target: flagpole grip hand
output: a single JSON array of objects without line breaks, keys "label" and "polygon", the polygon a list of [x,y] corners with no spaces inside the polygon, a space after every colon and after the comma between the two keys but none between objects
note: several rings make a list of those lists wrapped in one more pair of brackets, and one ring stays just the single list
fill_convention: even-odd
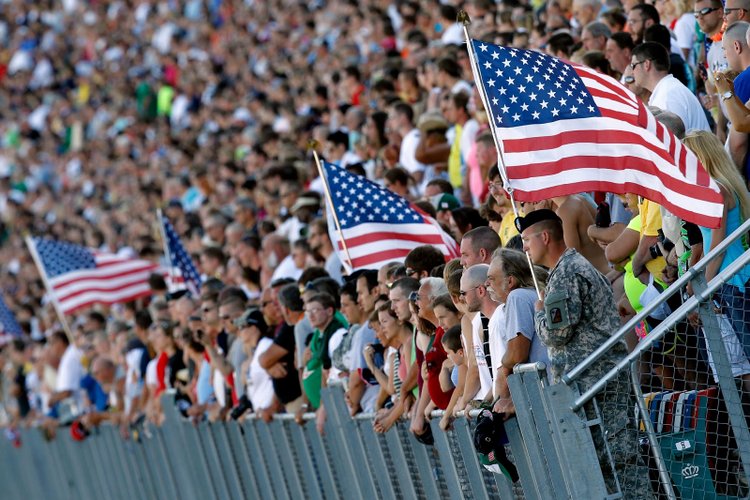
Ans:
[{"label": "flagpole grip hand", "polygon": [[539,298],[536,302],[535,305],[535,310],[538,311],[543,311],[544,309],[544,305],[545,291],[543,290],[539,290]]}]

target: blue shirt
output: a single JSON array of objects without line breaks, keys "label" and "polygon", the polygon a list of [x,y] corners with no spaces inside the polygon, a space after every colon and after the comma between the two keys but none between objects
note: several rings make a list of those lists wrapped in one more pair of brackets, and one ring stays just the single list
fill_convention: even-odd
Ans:
[{"label": "blue shirt", "polygon": [[198,378],[196,386],[197,398],[199,404],[204,404],[209,402],[214,394],[211,375],[212,375],[212,370],[209,362],[204,359],[200,367]]},{"label": "blue shirt", "polygon": [[[743,238],[739,238],[732,243],[727,249],[724,255],[720,269],[722,271],[743,254],[745,250],[743,243]],[[739,201],[735,195],[735,207],[727,213],[726,222],[726,235],[728,236],[738,228],[742,224]],[[741,292],[745,292],[745,285],[750,278],[750,265],[746,265],[743,269],[731,278],[728,283],[738,288]],[[708,253],[711,248],[711,229],[701,226],[700,227],[703,239],[704,254]]]},{"label": "blue shirt", "polygon": [[[734,81],[734,90],[735,94],[741,101],[745,105],[750,99],[750,68],[747,68],[736,77]],[[744,167],[744,174],[746,178],[750,178],[750,155],[746,155]]]},{"label": "blue shirt", "polygon": [[747,103],[750,99],[750,68],[748,68],[743,71],[735,78],[734,83],[734,91],[737,96],[743,103]]},{"label": "blue shirt", "polygon": [[86,393],[88,398],[97,410],[101,412],[106,411],[109,405],[108,402],[108,395],[103,390],[101,386],[94,378],[91,374],[86,374],[81,380],[81,387]]}]

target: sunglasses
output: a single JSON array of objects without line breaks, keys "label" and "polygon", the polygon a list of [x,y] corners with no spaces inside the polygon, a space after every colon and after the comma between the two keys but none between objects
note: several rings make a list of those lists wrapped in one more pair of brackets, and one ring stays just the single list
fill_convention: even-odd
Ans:
[{"label": "sunglasses", "polygon": [[701,9],[693,12],[693,13],[696,19],[697,18],[703,17],[711,13],[723,9],[720,7],[705,7]]},{"label": "sunglasses", "polygon": [[485,286],[481,284],[464,291],[460,291],[459,294],[461,297],[465,297],[469,291],[474,290],[478,288]]}]

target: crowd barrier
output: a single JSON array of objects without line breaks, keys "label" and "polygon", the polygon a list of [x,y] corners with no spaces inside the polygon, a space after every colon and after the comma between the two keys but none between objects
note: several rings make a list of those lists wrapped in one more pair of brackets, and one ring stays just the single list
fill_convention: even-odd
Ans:
[{"label": "crowd barrier", "polygon": [[[11,440],[0,439],[0,481],[3,499],[196,498],[261,498],[278,499],[389,498],[570,499],[674,499],[731,500],[750,496],[750,361],[738,331],[750,330],[737,304],[715,294],[750,261],[749,249],[707,284],[702,271],[723,249],[750,229],[748,221],[564,377],[562,383],[550,385],[543,363],[519,365],[507,380],[517,412],[505,425],[510,444],[506,450],[516,464],[521,479],[514,484],[480,466],[473,444],[471,419],[457,418],[450,433],[439,430],[437,417],[431,420],[434,446],[418,443],[403,420],[383,435],[372,432],[372,415],[349,416],[341,387],[325,388],[322,395],[328,416],[322,436],[311,419],[301,426],[286,415],[278,415],[269,423],[252,418],[239,422],[194,424],[180,416],[173,404],[164,400],[166,422],[160,427],[145,427],[136,438],[122,439],[119,430],[104,424],[83,441],[74,441],[64,429],[48,442],[39,429],[22,430],[17,448]],[[578,380],[645,320],[650,326],[628,354],[607,365],[608,371],[582,392]],[[652,321],[668,300],[673,313]],[[684,293],[689,283],[692,294]]]},{"label": "crowd barrier", "polygon": [[251,417],[241,422],[200,423],[195,425],[181,417],[171,405],[165,403],[166,421],[161,427],[146,427],[134,438],[122,439],[119,429],[103,424],[82,441],[74,441],[66,429],[60,429],[56,438],[46,441],[40,429],[22,429],[19,448],[6,439],[0,440],[0,482],[5,500],[54,499],[201,499],[256,499],[443,498],[522,498],[521,491],[502,476],[495,475],[479,464],[473,447],[471,421],[457,418],[454,430],[444,433],[437,425],[439,419],[432,419],[434,447],[416,442],[405,422],[400,422],[384,435],[372,431],[372,414],[350,418],[340,388],[325,389],[323,396],[328,412],[324,435],[319,434],[312,419],[301,426],[288,416],[278,415],[270,424]]}]

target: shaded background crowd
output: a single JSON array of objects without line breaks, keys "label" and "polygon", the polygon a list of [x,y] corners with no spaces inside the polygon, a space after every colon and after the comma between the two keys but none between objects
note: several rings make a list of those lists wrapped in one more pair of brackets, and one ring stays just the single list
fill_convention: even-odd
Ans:
[{"label": "shaded background crowd", "polygon": [[[518,361],[548,361],[548,346],[535,334],[533,282],[511,207],[497,169],[497,152],[471,73],[462,27],[455,23],[459,7],[468,11],[473,38],[544,52],[590,66],[623,82],[681,139],[699,157],[725,194],[725,222],[713,231],[678,220],[653,203],[630,196],[583,193],[516,207],[520,214],[550,208],[561,218],[565,245],[574,248],[611,281],[621,318],[626,320],[750,215],[745,176],[747,137],[727,123],[733,101],[714,84],[714,73],[727,71],[740,104],[750,101],[750,89],[742,78],[750,62],[747,33],[750,2],[742,0],[657,0],[652,4],[609,0],[491,1],[198,1],[0,2],[0,251],[2,295],[25,332],[4,344],[2,422],[55,425],[75,419],[87,427],[109,419],[125,428],[141,420],[162,421],[160,394],[173,388],[182,414],[195,419],[238,418],[249,410],[269,419],[274,413],[315,411],[324,422],[319,388],[342,383],[352,413],[378,411],[374,429],[385,432],[400,416],[410,415],[412,432],[423,436],[431,409],[447,409],[440,425],[446,429],[457,412],[486,399],[499,411],[513,412],[505,379]],[[72,340],[64,334],[21,236],[28,233],[164,263],[155,209],[162,207],[203,276],[200,297],[173,291],[161,275],[151,276],[152,299],[70,314]],[[446,263],[442,253],[429,246],[416,247],[403,262],[346,276],[328,235],[323,185],[306,144],[316,139],[321,157],[411,200],[438,220],[460,244],[461,258]],[[696,326],[690,326],[653,354],[643,382],[646,388],[677,390],[705,386],[710,378],[709,360]],[[750,346],[743,314],[732,322],[739,341],[734,376],[748,377]],[[722,290],[722,298],[742,312],[748,309],[744,273]],[[708,272],[713,276],[737,255],[731,253]],[[539,266],[537,279],[543,287],[548,272]],[[631,347],[653,324],[631,337]]]}]

